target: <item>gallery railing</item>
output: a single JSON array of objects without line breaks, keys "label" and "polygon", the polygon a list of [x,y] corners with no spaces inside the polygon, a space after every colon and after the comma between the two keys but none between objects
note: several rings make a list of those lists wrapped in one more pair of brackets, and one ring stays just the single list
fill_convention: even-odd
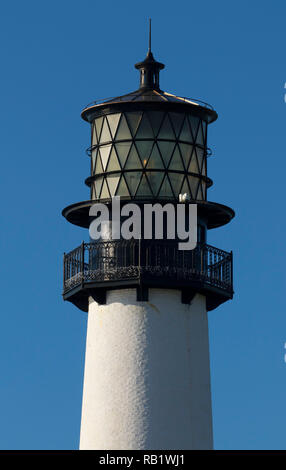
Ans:
[{"label": "gallery railing", "polygon": [[232,252],[227,252],[205,244],[198,244],[194,250],[179,250],[176,241],[152,240],[113,240],[88,243],[82,243],[79,247],[64,255],[64,294],[78,286],[89,283],[130,280],[163,278],[170,281],[182,282],[191,281],[200,282],[220,289],[227,292],[232,293],[233,289],[232,270]]}]

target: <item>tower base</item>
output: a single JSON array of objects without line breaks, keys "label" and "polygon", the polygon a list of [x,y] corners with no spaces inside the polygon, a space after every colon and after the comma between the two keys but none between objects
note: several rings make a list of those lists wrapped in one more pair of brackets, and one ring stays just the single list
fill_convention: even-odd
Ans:
[{"label": "tower base", "polygon": [[140,450],[213,449],[210,379],[208,325],[205,296],[197,293],[190,304],[182,304],[180,290],[149,289],[149,301],[137,301],[135,288],[108,291],[106,305],[100,305],[90,297],[89,306],[80,443],[80,449],[123,450]]}]

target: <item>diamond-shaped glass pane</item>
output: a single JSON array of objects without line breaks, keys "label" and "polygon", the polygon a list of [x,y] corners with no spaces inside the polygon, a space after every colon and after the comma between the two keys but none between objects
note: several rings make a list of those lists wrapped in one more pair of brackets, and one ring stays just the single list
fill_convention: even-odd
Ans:
[{"label": "diamond-shaped glass pane", "polygon": [[99,197],[101,190],[103,179],[103,177],[100,177],[96,179],[94,183],[95,193],[95,197],[98,198],[99,198]]},{"label": "diamond-shaped glass pane", "polygon": [[202,127],[203,131],[204,141],[206,143],[207,125],[205,120],[204,122],[202,119]]},{"label": "diamond-shaped glass pane", "polygon": [[146,177],[144,174],[137,190],[136,196],[152,197],[152,193]]},{"label": "diamond-shaped glass pane", "polygon": [[131,139],[132,137],[125,117],[123,113],[121,116],[120,122],[117,129],[116,136],[116,140],[120,140]]},{"label": "diamond-shaped glass pane", "polygon": [[203,181],[201,182],[202,190],[202,195],[203,195],[202,199],[206,200],[206,186],[207,186],[205,182]]},{"label": "diamond-shaped glass pane", "polygon": [[110,196],[107,184],[105,178],[104,180],[101,191],[100,198],[102,199],[109,198]]},{"label": "diamond-shaped glass pane", "polygon": [[197,160],[198,162],[199,168],[200,173],[201,171],[202,165],[204,158],[204,150],[202,148],[196,147]]},{"label": "diamond-shaped glass pane", "polygon": [[190,191],[188,183],[187,177],[185,177],[181,190],[181,194],[186,194],[190,196]]},{"label": "diamond-shaped glass pane", "polygon": [[125,169],[135,169],[140,170],[142,167],[140,159],[137,152],[136,148],[134,144],[132,144],[132,146],[128,156],[128,158],[125,165]]},{"label": "diamond-shaped glass pane", "polygon": [[193,150],[191,159],[190,164],[188,170],[190,172],[195,173],[199,173],[199,170],[196,156],[195,147]]},{"label": "diamond-shaped glass pane", "polygon": [[92,130],[92,146],[97,145],[98,142],[97,137],[96,128],[94,123]]},{"label": "diamond-shaped glass pane", "polygon": [[199,179],[193,176],[188,176],[189,185],[191,190],[193,200],[194,199],[196,199],[197,191],[199,180]]},{"label": "diamond-shaped glass pane", "polygon": [[185,115],[182,113],[176,113],[170,112],[169,115],[175,131],[175,134],[177,138],[179,137]]},{"label": "diamond-shaped glass pane", "polygon": [[196,143],[202,145],[204,145],[204,139],[203,132],[202,128],[201,123],[200,123],[197,134]]},{"label": "diamond-shaped glass pane", "polygon": [[136,111],[132,112],[130,112],[126,113],[126,116],[129,127],[131,130],[133,138],[134,137],[136,133],[142,116],[142,112]]},{"label": "diamond-shaped glass pane", "polygon": [[181,153],[185,168],[187,171],[190,161],[190,159],[193,148],[193,146],[188,144],[182,143],[179,144],[179,145]]},{"label": "diamond-shaped glass pane", "polygon": [[164,166],[160,155],[158,148],[156,144],[155,143],[151,153],[150,158],[147,164],[147,169],[160,169],[162,168],[163,170]]},{"label": "diamond-shaped glass pane", "polygon": [[111,148],[111,145],[105,145],[100,147],[99,152],[101,156],[101,159],[104,172],[106,168],[106,167],[110,152]]},{"label": "diamond-shaped glass pane", "polygon": [[201,185],[200,183],[198,187],[197,198],[198,200],[202,200],[203,199],[203,195]]},{"label": "diamond-shaped glass pane", "polygon": [[100,135],[103,121],[103,117],[98,117],[100,118],[95,119],[95,126],[97,135],[97,139],[99,143],[100,137]]},{"label": "diamond-shaped glass pane", "polygon": [[91,186],[91,198],[92,200],[96,198],[94,184]]},{"label": "diamond-shaped glass pane", "polygon": [[145,167],[149,158],[150,154],[153,144],[153,140],[145,141],[140,141],[136,140],[136,146],[143,165]]},{"label": "diamond-shaped glass pane", "polygon": [[180,133],[179,140],[185,141],[187,142],[191,142],[193,141],[192,136],[190,129],[189,123],[187,117],[186,115],[186,117],[183,124],[182,129]]},{"label": "diamond-shaped glass pane", "polygon": [[148,111],[148,116],[151,123],[154,134],[154,135],[156,138],[158,133],[164,117],[164,113],[160,111],[150,111],[149,113]]},{"label": "diamond-shaped glass pane", "polygon": [[153,132],[148,118],[147,113],[144,113],[141,120],[136,136],[137,140],[139,138],[153,138]]},{"label": "diamond-shaped glass pane", "polygon": [[121,169],[118,160],[117,155],[115,151],[115,148],[113,147],[111,152],[110,155],[108,163],[106,170],[107,171],[114,171],[119,170]]},{"label": "diamond-shaped glass pane", "polygon": [[203,160],[201,172],[203,176],[206,176],[206,158],[203,159]]},{"label": "diamond-shaped glass pane", "polygon": [[194,141],[195,141],[197,134],[199,122],[199,118],[195,116],[189,115],[189,119],[190,127],[191,127]]},{"label": "diamond-shaped glass pane", "polygon": [[109,189],[109,190],[111,197],[113,197],[115,193],[120,177],[120,174],[114,174],[107,176],[107,178],[106,178]]},{"label": "diamond-shaped glass pane", "polygon": [[115,113],[117,114],[112,114],[107,116],[108,122],[111,133],[113,139],[116,133],[116,132],[120,117],[121,116],[120,113]]},{"label": "diamond-shaped glass pane", "polygon": [[174,197],[171,186],[170,185],[167,175],[165,175],[161,188],[159,193],[159,197],[168,198],[172,198]]},{"label": "diamond-shaped glass pane", "polygon": [[108,142],[112,140],[109,128],[106,117],[104,120],[102,129],[100,139],[100,143]]},{"label": "diamond-shaped glass pane", "polygon": [[174,149],[175,143],[172,142],[158,141],[158,144],[160,152],[166,168],[167,168],[172,154]]},{"label": "diamond-shaped glass pane", "polygon": [[165,173],[163,172],[158,172],[147,172],[146,175],[153,193],[154,197],[156,197],[160,187]]},{"label": "diamond-shaped glass pane", "polygon": [[173,154],[169,165],[169,169],[171,170],[184,171],[184,167],[182,161],[179,149],[177,144]]},{"label": "diamond-shaped glass pane", "polygon": [[158,135],[158,139],[175,139],[174,131],[173,131],[168,114],[166,114],[162,125]]},{"label": "diamond-shaped glass pane", "polygon": [[115,145],[118,156],[122,167],[123,168],[125,164],[131,145],[132,142],[121,142],[123,143],[118,143]]},{"label": "diamond-shaped glass pane", "polygon": [[94,174],[95,168],[96,159],[97,155],[97,150],[93,150],[92,152],[91,159],[91,174]]},{"label": "diamond-shaped glass pane", "polygon": [[125,178],[131,194],[133,196],[135,195],[137,188],[141,178],[142,173],[138,171],[134,172],[126,172],[125,174]]},{"label": "diamond-shaped glass pane", "polygon": [[184,177],[184,174],[176,173],[169,173],[169,177],[173,191],[176,197],[180,194],[183,181]]},{"label": "diamond-shaped glass pane", "polygon": [[129,196],[129,193],[128,188],[125,181],[124,176],[122,175],[116,191],[116,195],[124,197],[125,196]]}]

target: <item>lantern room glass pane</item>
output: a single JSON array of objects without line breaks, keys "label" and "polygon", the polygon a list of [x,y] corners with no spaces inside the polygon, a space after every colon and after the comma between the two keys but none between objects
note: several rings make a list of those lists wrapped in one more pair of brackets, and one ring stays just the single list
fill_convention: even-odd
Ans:
[{"label": "lantern room glass pane", "polygon": [[190,129],[189,123],[186,115],[182,128],[182,129],[180,133],[179,140],[180,140],[192,143],[193,141],[192,135]]},{"label": "lantern room glass pane", "polygon": [[162,184],[159,194],[159,197],[168,198],[174,198],[174,197],[171,186],[170,185],[167,175],[166,174]]},{"label": "lantern room glass pane", "polygon": [[122,175],[118,186],[116,191],[116,195],[124,197],[125,196],[129,196],[129,191],[127,186],[123,175]]},{"label": "lantern room glass pane", "polygon": [[188,176],[188,180],[192,195],[192,199],[196,199],[197,191],[198,187],[199,179],[193,176]]},{"label": "lantern room glass pane", "polygon": [[105,172],[106,167],[110,152],[111,148],[111,145],[105,145],[100,147],[99,152],[101,156],[102,166],[103,164],[103,169]]},{"label": "lantern room glass pane", "polygon": [[163,169],[164,167],[160,154],[158,149],[157,144],[154,144],[149,160],[147,164],[147,168],[152,169]]},{"label": "lantern room glass pane", "polygon": [[199,169],[197,161],[196,153],[194,148],[193,150],[191,159],[190,164],[188,170],[190,172],[195,173],[199,173]]},{"label": "lantern room glass pane", "polygon": [[116,134],[117,128],[121,114],[119,113],[115,113],[117,114],[112,114],[107,116],[108,122],[111,133],[113,139],[115,135]]},{"label": "lantern room glass pane", "polygon": [[110,175],[106,178],[110,193],[111,197],[113,197],[115,193],[120,177],[120,174],[112,174],[114,175]]},{"label": "lantern room glass pane", "polygon": [[94,185],[94,183],[91,187],[91,200],[95,199],[96,197]]},{"label": "lantern room glass pane", "polygon": [[117,155],[115,151],[114,147],[113,147],[110,155],[106,171],[112,171],[121,170],[120,165],[118,161]]},{"label": "lantern room glass pane", "polygon": [[146,177],[144,174],[137,190],[136,196],[147,197],[152,197],[152,193]]},{"label": "lantern room glass pane", "polygon": [[147,172],[146,175],[153,193],[154,197],[156,197],[161,185],[163,178],[165,174],[164,172],[158,172],[160,171],[156,172]]},{"label": "lantern room glass pane", "polygon": [[164,117],[164,113],[160,111],[150,111],[149,113],[148,111],[148,116],[151,123],[155,138],[156,136],[157,138],[158,133]]},{"label": "lantern room glass pane", "polygon": [[100,198],[105,199],[110,197],[110,196],[108,188],[106,181],[107,180],[104,180],[100,196]]},{"label": "lantern room glass pane", "polygon": [[185,115],[182,113],[180,113],[170,112],[169,115],[174,128],[176,137],[178,138],[180,133]]},{"label": "lantern room glass pane", "polygon": [[200,183],[198,187],[197,198],[198,200],[202,200],[203,199],[202,188],[201,189],[201,185]]},{"label": "lantern room glass pane", "polygon": [[95,166],[95,174],[98,174],[103,173],[103,169],[100,156],[99,151],[98,153]]},{"label": "lantern room glass pane", "polygon": [[134,172],[126,172],[125,174],[125,178],[130,192],[133,197],[135,194],[142,175],[142,173],[138,171]]},{"label": "lantern room glass pane", "polygon": [[200,122],[200,124],[198,130],[196,141],[197,144],[204,145],[204,139],[202,127]]},{"label": "lantern room glass pane", "polygon": [[190,196],[191,197],[190,191],[188,183],[187,177],[185,177],[182,188],[181,189],[181,194],[186,194]]},{"label": "lantern room glass pane", "polygon": [[202,191],[202,199],[205,200],[206,200],[206,182],[202,181],[201,183]]},{"label": "lantern room glass pane", "polygon": [[144,113],[139,126],[136,136],[137,140],[139,138],[153,138],[153,133],[151,125],[148,118],[147,113]]},{"label": "lantern room glass pane", "polygon": [[172,154],[174,149],[175,143],[175,142],[158,141],[158,144],[160,152],[166,168],[167,168]]},{"label": "lantern room glass pane", "polygon": [[97,136],[95,124],[94,123],[92,130],[92,146],[93,146],[97,145],[98,141]]},{"label": "lantern room glass pane", "polygon": [[91,158],[91,174],[94,174],[95,168],[96,159],[97,155],[97,150],[93,150],[95,151],[92,151]]},{"label": "lantern room glass pane", "polygon": [[206,176],[206,158],[204,158],[203,161],[201,172],[202,175],[205,176]]},{"label": "lantern room glass pane", "polygon": [[187,171],[190,161],[191,155],[193,148],[193,146],[188,144],[182,143],[179,144],[179,145],[181,153],[185,168]]},{"label": "lantern room glass pane", "polygon": [[97,135],[97,139],[99,143],[100,137],[100,135],[103,121],[103,117],[98,117],[100,118],[95,119],[95,126]]},{"label": "lantern room glass pane", "polygon": [[196,149],[197,159],[199,167],[199,171],[201,174],[202,165],[204,158],[204,150],[202,148],[196,147]]},{"label": "lantern room glass pane", "polygon": [[95,193],[95,197],[98,198],[99,198],[100,193],[103,180],[103,177],[100,177],[96,179],[94,183]]},{"label": "lantern room glass pane", "polygon": [[119,125],[117,131],[115,140],[121,140],[130,139],[132,138],[131,133],[130,131],[125,117],[122,113]]},{"label": "lantern room glass pane", "polygon": [[172,127],[170,121],[168,114],[166,114],[162,125],[160,131],[158,135],[158,139],[175,139],[175,135]]},{"label": "lantern room glass pane", "polygon": [[193,136],[194,141],[195,141],[197,134],[199,122],[199,118],[195,116],[191,115],[189,115],[189,121]]},{"label": "lantern room glass pane", "polygon": [[127,121],[133,137],[134,137],[137,131],[141,118],[143,113],[138,111],[139,112],[136,111],[132,112],[127,112],[126,115]]},{"label": "lantern room glass pane", "polygon": [[132,144],[131,150],[130,150],[127,161],[125,165],[125,169],[133,169],[140,170],[142,167],[140,159],[137,152],[136,148],[134,144]]},{"label": "lantern room glass pane", "polygon": [[203,134],[205,144],[206,144],[207,130],[207,125],[206,121],[202,120],[202,124]]},{"label": "lantern room glass pane", "polygon": [[100,139],[100,143],[108,142],[112,140],[109,128],[107,121],[107,120],[105,117],[101,133]]},{"label": "lantern room glass pane", "polygon": [[147,141],[142,141],[136,140],[136,146],[143,165],[145,167],[149,158],[150,154],[153,144],[153,140]]},{"label": "lantern room glass pane", "polygon": [[180,193],[184,177],[184,174],[176,173],[169,173],[169,177],[173,191],[177,198]]},{"label": "lantern room glass pane", "polygon": [[184,167],[182,161],[180,153],[178,146],[176,146],[169,165],[169,169],[171,170],[184,171]]},{"label": "lantern room glass pane", "polygon": [[123,168],[125,164],[131,145],[132,142],[124,142],[120,143],[116,143],[115,147],[122,167]]}]

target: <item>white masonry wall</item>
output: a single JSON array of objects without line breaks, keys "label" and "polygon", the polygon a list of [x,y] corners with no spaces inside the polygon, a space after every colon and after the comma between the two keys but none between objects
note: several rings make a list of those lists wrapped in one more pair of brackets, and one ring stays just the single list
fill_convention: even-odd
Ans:
[{"label": "white masonry wall", "polygon": [[91,299],[89,308],[82,412],[80,449],[125,449],[161,450],[180,449],[212,449],[212,423],[209,358],[208,326],[205,297],[197,294],[190,305],[181,304],[181,294],[178,290],[149,289],[149,302],[136,302],[136,289],[113,290],[107,293],[107,305],[99,305]]}]

